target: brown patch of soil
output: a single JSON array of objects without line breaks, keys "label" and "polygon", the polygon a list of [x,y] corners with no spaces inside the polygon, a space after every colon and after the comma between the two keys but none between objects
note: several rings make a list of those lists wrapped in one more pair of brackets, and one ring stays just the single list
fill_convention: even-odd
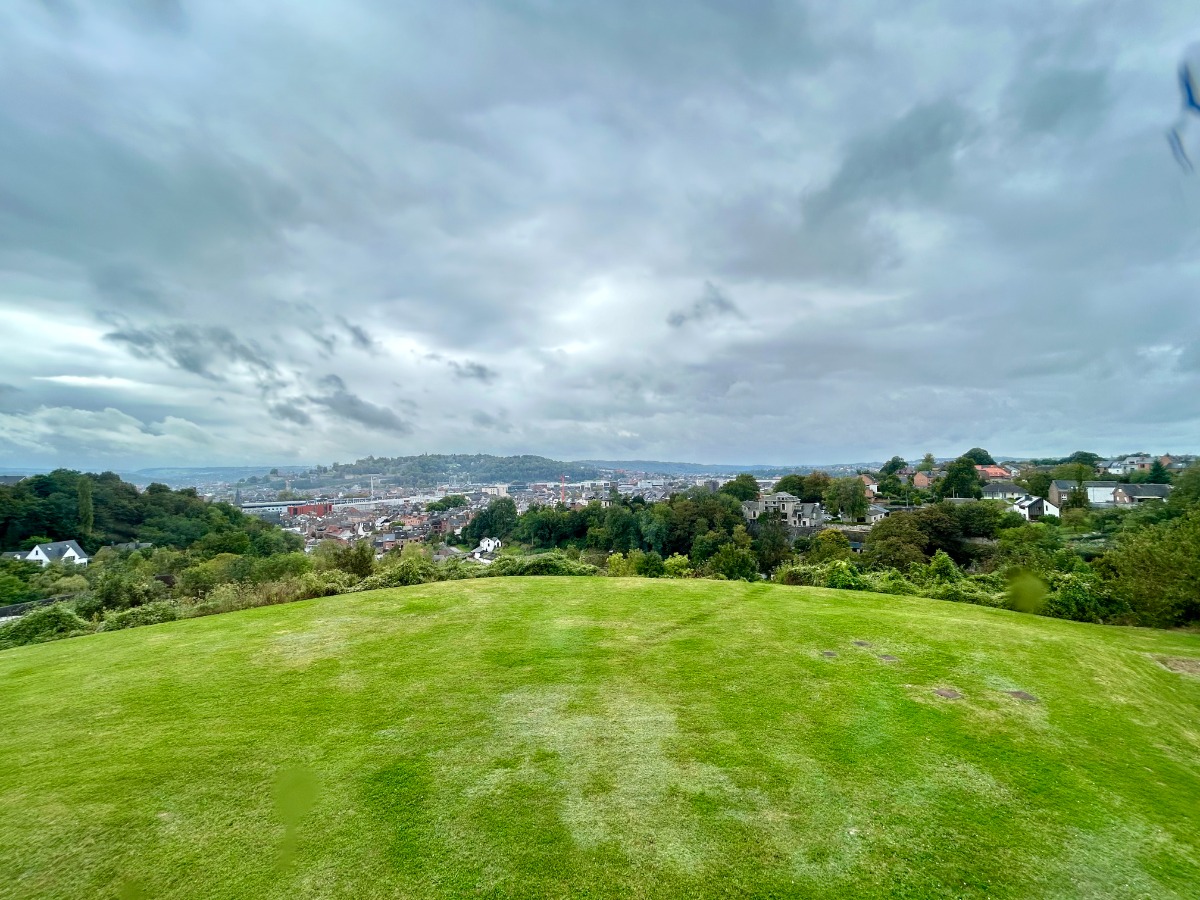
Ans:
[{"label": "brown patch of soil", "polygon": [[946,699],[955,700],[960,699],[964,696],[956,690],[945,688],[939,688],[934,690],[934,693],[938,696]]},{"label": "brown patch of soil", "polygon": [[866,648],[872,646],[869,642],[862,640],[856,640],[852,642],[855,646],[862,647]]},{"label": "brown patch of soil", "polygon": [[822,651],[822,656],[829,658],[836,657],[836,652],[828,650],[824,650],[826,651]]},{"label": "brown patch of soil", "polygon": [[1017,699],[1028,702],[1037,702],[1037,698],[1034,696],[1022,690],[1011,690],[1009,691],[1005,691],[1005,693]]},{"label": "brown patch of soil", "polygon": [[884,654],[879,656],[880,661],[890,662],[899,661],[899,658],[893,655]]},{"label": "brown patch of soil", "polygon": [[1195,658],[1177,657],[1155,657],[1156,661],[1169,670],[1178,673],[1196,675],[1200,675],[1200,659]]}]

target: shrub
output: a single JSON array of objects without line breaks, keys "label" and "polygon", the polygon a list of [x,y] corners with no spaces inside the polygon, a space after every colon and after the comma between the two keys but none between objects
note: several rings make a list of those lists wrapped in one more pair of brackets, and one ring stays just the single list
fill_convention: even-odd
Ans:
[{"label": "shrub", "polygon": [[869,587],[855,566],[846,560],[832,560],[825,567],[824,587],[848,590],[864,590]]},{"label": "shrub", "polygon": [[637,574],[649,578],[657,578],[665,575],[665,565],[662,557],[657,551],[651,551],[642,555],[637,564]]},{"label": "shrub", "polygon": [[906,578],[902,573],[892,567],[884,570],[865,574],[864,579],[867,589],[875,592],[896,595],[916,595],[921,593],[920,589]]},{"label": "shrub", "polygon": [[815,586],[823,582],[824,571],[822,567],[810,565],[791,565],[779,567],[773,575],[773,582],[780,584],[798,586]]},{"label": "shrub", "polygon": [[688,557],[677,553],[667,558],[663,564],[665,577],[672,578],[686,578],[690,577],[694,574]]},{"label": "shrub", "polygon": [[382,571],[363,580],[351,588],[352,591],[360,591],[408,586],[433,582],[440,580],[441,574],[437,566],[430,560],[422,556],[401,557],[401,558]]},{"label": "shrub", "polygon": [[1003,607],[1005,603],[1004,596],[995,594],[976,584],[964,579],[934,586],[927,595],[937,599],[993,607]]},{"label": "shrub", "polygon": [[55,640],[92,632],[92,627],[65,604],[54,604],[33,610],[16,621],[0,627],[0,649]]},{"label": "shrub", "polygon": [[173,601],[157,601],[126,609],[110,611],[106,614],[100,628],[103,632],[173,621],[179,618],[179,606]]},{"label": "shrub", "polygon": [[1097,577],[1085,574],[1070,573],[1054,576],[1053,581],[1054,592],[1047,598],[1043,613],[1048,616],[1087,622],[1100,623],[1125,620],[1130,617],[1131,611],[1127,603],[1108,592]]},{"label": "shrub", "polygon": [[557,551],[533,556],[507,556],[499,558],[480,575],[486,577],[531,576],[588,576],[598,574],[594,566],[572,560]]},{"label": "shrub", "polygon": [[758,559],[751,550],[737,547],[734,543],[722,545],[707,563],[708,569],[714,574],[719,574],[730,580],[756,580],[758,573]]},{"label": "shrub", "polygon": [[612,577],[628,577],[634,575],[633,564],[623,553],[615,552],[608,557],[606,563],[607,574]]}]

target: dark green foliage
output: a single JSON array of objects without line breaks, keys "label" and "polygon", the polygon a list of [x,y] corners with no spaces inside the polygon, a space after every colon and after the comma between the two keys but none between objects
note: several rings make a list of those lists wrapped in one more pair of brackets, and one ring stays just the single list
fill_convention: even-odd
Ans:
[{"label": "dark green foliage", "polygon": [[987,450],[979,447],[974,447],[964,453],[961,458],[966,458],[971,460],[973,465],[986,466],[996,465],[996,461]]},{"label": "dark green foliage", "polygon": [[1024,473],[1014,481],[1034,497],[1048,498],[1051,483],[1053,479],[1051,473],[1039,471],[1029,471]]},{"label": "dark green foliage", "polygon": [[491,501],[487,507],[475,516],[463,530],[463,537],[472,544],[476,544],[485,537],[505,539],[512,535],[518,524],[518,515],[514,501],[508,497],[497,497]]},{"label": "dark green foliage", "polygon": [[853,521],[867,514],[869,505],[864,482],[856,476],[834,479],[826,489],[823,500],[826,510],[829,514]]},{"label": "dark green foliage", "polygon": [[596,567],[573,560],[559,553],[554,552],[526,557],[502,556],[481,572],[481,576],[488,577],[511,576],[587,576],[596,574]]},{"label": "dark green foliage", "polygon": [[970,456],[961,456],[947,465],[944,477],[936,484],[935,491],[939,499],[950,498],[979,498],[981,494],[981,482],[975,466],[987,463],[978,463]]},{"label": "dark green foliage", "polygon": [[1171,481],[1171,477],[1165,466],[1162,463],[1160,459],[1155,459],[1152,464],[1147,474],[1146,483],[1157,484],[1169,484]]},{"label": "dark green foliage", "polygon": [[849,559],[852,554],[849,539],[842,531],[834,529],[826,529],[817,534],[816,538],[811,542],[809,551],[805,553],[805,561],[809,563],[821,563],[839,559],[844,560]]},{"label": "dark green foliage", "polygon": [[468,502],[465,496],[455,494],[451,494],[425,505],[425,512],[439,512],[466,506]]},{"label": "dark green foliage", "polygon": [[331,554],[331,560],[334,567],[340,570],[361,578],[366,578],[373,573],[375,561],[373,547],[369,541],[362,541],[346,547],[336,547]]},{"label": "dark green foliage", "polygon": [[740,501],[754,500],[759,498],[760,493],[757,481],[753,475],[743,472],[730,481],[722,485],[719,492],[729,495]]},{"label": "dark green foliage", "polygon": [[0,649],[59,639],[91,631],[91,626],[66,605],[57,603],[35,609],[14,622],[0,626]]},{"label": "dark green foliage", "polygon": [[758,560],[760,570],[764,573],[769,573],[792,555],[792,544],[789,530],[779,513],[768,513],[759,517],[753,524],[751,530],[753,539],[752,549]]},{"label": "dark green foliage", "polygon": [[890,460],[881,467],[879,475],[884,476],[894,475],[906,467],[907,463],[901,456],[893,456]]},{"label": "dark green foliage", "polygon": [[707,565],[709,571],[730,580],[754,580],[758,573],[758,561],[754,554],[751,550],[739,547],[732,543],[728,543],[721,546],[713,556],[708,560]]},{"label": "dark green foliage", "polygon": [[664,577],[666,571],[664,561],[661,555],[655,551],[650,551],[640,555],[635,568],[636,574],[643,577],[654,578]]},{"label": "dark green foliage", "polygon": [[1128,619],[1131,615],[1131,609],[1126,602],[1114,596],[1097,577],[1087,574],[1065,573],[1054,578],[1054,592],[1049,595],[1043,609],[1045,615],[1072,620],[1097,623],[1118,622]]},{"label": "dark green foliage", "polygon": [[822,501],[825,493],[832,481],[831,477],[826,472],[818,471],[805,476],[797,474],[789,474],[780,479],[774,486],[774,491],[790,493],[804,502],[813,503]]},{"label": "dark green foliage", "polygon": [[1075,451],[1065,461],[1069,463],[1079,463],[1093,469],[1101,458],[1098,454],[1087,451]]},{"label": "dark green foliage", "polygon": [[1116,547],[1104,556],[1098,565],[1113,595],[1128,604],[1133,618],[1140,624],[1159,627],[1167,627],[1200,620],[1200,508],[1194,508],[1182,516],[1120,536]]}]

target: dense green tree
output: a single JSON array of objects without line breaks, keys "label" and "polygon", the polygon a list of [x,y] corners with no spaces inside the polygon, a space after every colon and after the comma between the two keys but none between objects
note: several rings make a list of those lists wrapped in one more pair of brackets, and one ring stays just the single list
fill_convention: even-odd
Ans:
[{"label": "dense green tree", "polygon": [[936,467],[936,460],[932,453],[927,452],[915,468],[919,471],[932,472]]},{"label": "dense green tree", "polygon": [[86,476],[81,476],[77,482],[77,507],[78,529],[79,533],[82,538],[90,537],[95,525],[94,499],[91,480]]},{"label": "dense green tree", "polygon": [[964,455],[949,463],[944,476],[935,487],[935,492],[939,499],[952,498],[978,498],[982,496],[980,479],[975,467],[983,463],[978,463],[971,457]]},{"label": "dense green tree", "polygon": [[425,512],[439,512],[466,506],[468,501],[465,496],[457,494],[449,494],[439,500],[433,501],[425,505]]},{"label": "dense green tree", "polygon": [[1193,507],[1200,506],[1200,461],[1190,466],[1176,477],[1174,489],[1169,496],[1167,504],[1171,511],[1180,514]]},{"label": "dense green tree", "polygon": [[1050,473],[1032,470],[1023,473],[1014,481],[1035,497],[1048,498],[1049,490],[1053,479]]},{"label": "dense green tree", "polygon": [[847,560],[851,558],[852,552],[849,541],[845,533],[839,530],[830,528],[820,531],[810,545],[809,551],[804,555],[807,562],[818,563],[827,562],[833,560]]},{"label": "dense green tree", "polygon": [[823,499],[826,509],[829,513],[853,520],[863,516],[868,512],[869,502],[866,495],[865,485],[859,477],[847,477],[834,480],[827,489]]},{"label": "dense green tree", "polygon": [[880,470],[880,475],[885,476],[894,475],[903,469],[907,467],[907,463],[901,456],[893,456],[890,460],[883,465]]},{"label": "dense green tree", "polygon": [[1093,470],[1101,458],[1098,454],[1086,451],[1074,451],[1065,461],[1069,463],[1077,463],[1082,464]]},{"label": "dense green tree", "polygon": [[989,466],[996,465],[996,461],[987,450],[979,447],[973,447],[961,456],[971,459],[974,465],[985,466]]},{"label": "dense green tree", "polygon": [[762,514],[755,522],[752,530],[753,538],[752,549],[758,560],[760,571],[768,574],[792,555],[792,544],[789,529],[781,516],[775,512]]},{"label": "dense green tree", "polygon": [[1169,627],[1200,620],[1200,593],[1196,590],[1200,581],[1200,509],[1192,509],[1183,516],[1121,536],[1116,547],[1102,558],[1100,568],[1112,592],[1127,603],[1139,624],[1158,627]]},{"label": "dense green tree", "polygon": [[757,577],[758,569],[758,560],[751,550],[739,547],[731,542],[720,547],[707,564],[708,569],[714,574],[721,575],[730,580],[753,580]]},{"label": "dense green tree", "polygon": [[743,472],[730,481],[721,486],[720,492],[731,496],[740,501],[754,500],[758,499],[760,493],[757,481],[753,475]]},{"label": "dense green tree", "polygon": [[1147,483],[1156,484],[1168,484],[1172,481],[1170,474],[1162,463],[1160,459],[1155,459],[1150,468],[1146,480]]},{"label": "dense green tree", "polygon": [[478,543],[484,536],[503,539],[510,537],[518,525],[518,514],[514,500],[509,497],[497,497],[491,501],[485,509],[479,512],[463,530],[463,535],[470,543]]},{"label": "dense green tree", "polygon": [[927,542],[926,536],[919,526],[916,517],[908,513],[897,512],[873,526],[867,537],[862,556],[867,564],[876,568],[894,568],[904,571],[912,564],[923,564],[926,559],[924,549]]}]

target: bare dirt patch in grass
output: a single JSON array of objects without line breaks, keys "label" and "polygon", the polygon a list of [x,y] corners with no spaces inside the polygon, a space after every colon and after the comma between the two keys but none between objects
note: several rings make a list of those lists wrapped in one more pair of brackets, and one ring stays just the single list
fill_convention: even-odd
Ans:
[{"label": "bare dirt patch in grass", "polygon": [[836,652],[828,650],[824,650],[826,651],[822,651],[822,656],[828,658],[832,658],[837,656]]},{"label": "bare dirt patch in grass", "polygon": [[1027,702],[1038,702],[1037,697],[1022,690],[1010,690],[1003,692],[1014,698]]},{"label": "bare dirt patch in grass", "polygon": [[851,643],[858,647],[868,648],[871,646],[870,642],[863,640],[855,640]]},{"label": "bare dirt patch in grass", "polygon": [[959,692],[955,690],[947,688],[938,688],[933,691],[938,696],[946,699],[955,700],[960,699],[964,696]]},{"label": "bare dirt patch in grass", "polygon": [[888,654],[883,654],[879,656],[879,660],[886,662],[896,662],[900,659],[896,656]]},{"label": "bare dirt patch in grass", "polygon": [[1183,674],[1196,675],[1200,676],[1200,658],[1176,657],[1169,657],[1159,656],[1155,658],[1158,663],[1170,671]]}]

